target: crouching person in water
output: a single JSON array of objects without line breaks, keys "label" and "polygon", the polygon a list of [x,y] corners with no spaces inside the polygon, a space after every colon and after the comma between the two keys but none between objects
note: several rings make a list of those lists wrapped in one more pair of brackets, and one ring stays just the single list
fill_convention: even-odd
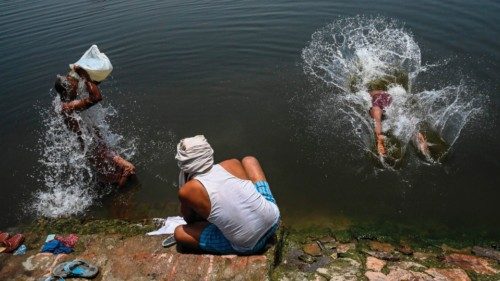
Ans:
[{"label": "crouching person in water", "polygon": [[226,160],[214,165],[212,148],[202,135],[184,139],[178,144],[176,158],[181,171],[179,178],[179,197],[181,205],[181,212],[188,224],[179,226],[175,229],[174,236],[178,244],[183,248],[221,254],[252,254],[262,252],[265,248],[267,242],[274,234],[278,227],[280,214],[262,169],[256,158],[248,156],[241,161],[234,159]]},{"label": "crouching person in water", "polygon": [[[369,111],[370,116],[374,119],[374,130],[375,134],[376,144],[377,151],[380,156],[386,156],[387,153],[384,141],[385,141],[385,136],[382,130],[382,122],[385,118],[385,109],[391,105],[392,101],[392,97],[387,91],[383,90],[378,90],[371,89],[369,92],[372,102],[372,106]],[[414,136],[414,142],[419,152],[426,158],[430,158],[430,152],[428,146],[427,140],[425,136],[421,131],[417,131]]]},{"label": "crouching person in water", "polygon": [[[102,96],[96,82],[92,81],[87,72],[82,68],[75,64],[74,70],[84,81],[86,89],[90,95],[86,98],[77,99],[79,79],[69,74],[65,76],[58,75],[54,87],[61,99],[61,113],[68,128],[72,131],[77,134],[82,151],[86,149],[79,122],[73,114],[86,110],[102,100]],[[89,159],[97,171],[100,180],[109,183],[119,184],[117,186],[123,186],[129,177],[135,174],[135,167],[129,162],[118,155],[118,154],[108,147],[100,133],[97,127],[93,127],[93,133],[95,141],[92,148],[88,148],[91,153]]]}]

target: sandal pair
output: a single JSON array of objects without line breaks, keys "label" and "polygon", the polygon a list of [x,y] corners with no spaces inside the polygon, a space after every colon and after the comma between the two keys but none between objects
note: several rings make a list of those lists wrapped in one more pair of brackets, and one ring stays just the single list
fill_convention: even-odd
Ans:
[{"label": "sandal pair", "polygon": [[25,237],[21,234],[17,234],[11,237],[9,233],[4,232],[0,232],[0,253],[10,253],[17,249],[24,241]]},{"label": "sandal pair", "polygon": [[89,279],[93,278],[97,275],[99,270],[97,267],[82,259],[76,259],[69,262],[64,262],[56,266],[52,271],[51,275],[40,278],[38,281],[63,281],[67,278],[89,278]]},{"label": "sandal pair", "polygon": [[53,269],[52,274],[53,277],[64,278],[93,278],[97,275],[99,271],[98,267],[93,265],[89,262],[85,260],[81,259],[76,259],[69,262],[64,262],[58,265]]}]

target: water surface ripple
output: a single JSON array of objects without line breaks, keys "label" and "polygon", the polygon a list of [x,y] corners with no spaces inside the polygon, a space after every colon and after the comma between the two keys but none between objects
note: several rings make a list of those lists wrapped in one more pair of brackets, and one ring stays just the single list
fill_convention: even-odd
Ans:
[{"label": "water surface ripple", "polygon": [[[218,160],[252,154],[261,159],[285,218],[291,221],[308,221],[312,218],[342,216],[363,221],[384,220],[420,226],[439,225],[458,231],[484,231],[492,235],[500,233],[500,225],[492,223],[498,216],[500,137],[500,85],[497,80],[500,69],[498,54],[500,47],[499,2],[494,0],[346,1],[315,0],[311,1],[210,1],[206,0],[176,1],[75,1],[32,0],[28,1],[1,1],[0,6],[0,144],[3,149],[0,174],[2,198],[0,228],[34,216],[31,203],[36,192],[44,190],[42,156],[47,115],[41,112],[51,107],[54,96],[50,91],[56,74],[66,72],[68,64],[76,61],[91,44],[97,44],[111,59],[115,68],[110,79],[102,84],[105,108],[112,107],[117,111],[108,121],[111,129],[126,140],[135,141],[137,152],[132,160],[138,166],[139,184],[95,200],[86,212],[99,217],[130,217],[161,216],[175,211],[177,202],[175,184],[177,172],[173,148],[180,137],[203,133],[214,146]],[[430,75],[422,74],[415,83],[414,91],[422,92],[442,89],[449,85],[467,85],[467,94],[482,97],[481,114],[469,121],[462,129],[446,160],[441,165],[414,165],[408,162],[401,170],[394,172],[376,170],[370,161],[360,161],[355,143],[341,130],[353,130],[350,126],[330,117],[338,110],[331,98],[331,88],[317,85],[303,70],[302,50],[312,41],[311,35],[336,20],[357,15],[379,17],[396,20],[412,35],[421,52],[422,65],[437,64],[442,66]]]}]

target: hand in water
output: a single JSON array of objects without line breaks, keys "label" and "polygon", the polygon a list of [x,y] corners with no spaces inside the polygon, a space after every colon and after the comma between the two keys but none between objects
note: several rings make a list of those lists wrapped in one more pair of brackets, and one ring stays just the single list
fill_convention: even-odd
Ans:
[{"label": "hand in water", "polygon": [[127,163],[124,168],[124,174],[128,175],[127,176],[127,177],[136,173],[136,170],[134,165],[128,162]]},{"label": "hand in water", "polygon": [[119,156],[117,156],[113,159],[117,165],[122,168],[122,173],[118,183],[118,186],[122,187],[126,182],[129,177],[130,176],[136,173],[136,171],[135,166],[126,160]]}]

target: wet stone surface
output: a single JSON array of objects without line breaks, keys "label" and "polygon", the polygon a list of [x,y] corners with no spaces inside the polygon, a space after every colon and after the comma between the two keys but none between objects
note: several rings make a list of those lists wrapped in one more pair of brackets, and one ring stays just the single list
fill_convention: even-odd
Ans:
[{"label": "wet stone surface", "polygon": [[471,251],[474,255],[489,258],[495,260],[498,262],[500,262],[500,251],[499,251],[492,249],[476,246],[474,246]]},{"label": "wet stone surface", "polygon": [[83,251],[66,255],[56,255],[44,253],[38,253],[35,249],[22,256],[2,255],[0,271],[0,280],[37,280],[44,276],[48,276],[53,268],[61,262],[78,258],[83,258],[98,266],[100,270],[99,274],[94,280],[243,280],[267,280],[269,262],[268,257],[263,255],[251,256],[244,256],[226,255],[222,256],[201,254],[184,254],[177,252],[175,247],[166,249],[161,246],[161,242],[164,237],[151,237],[143,235],[125,238],[119,235],[82,235],[80,241]]},{"label": "wet stone surface", "polygon": [[407,241],[403,242],[412,250],[403,254],[400,248],[403,243],[384,240],[347,238],[344,234],[341,239],[306,231],[290,234],[288,230],[282,228],[278,233],[276,244],[263,255],[246,256],[226,255],[191,254],[178,252],[175,246],[170,248],[162,248],[161,243],[165,236],[148,236],[134,233],[124,234],[109,233],[93,234],[81,234],[74,253],[67,255],[38,254],[44,235],[33,233],[27,236],[26,242],[29,250],[25,255],[0,254],[0,280],[23,280],[38,281],[41,277],[48,276],[55,266],[62,262],[82,257],[100,268],[100,274],[93,280],[273,280],[365,280],[376,281],[417,280],[495,281],[500,280],[500,266],[496,259],[496,249],[473,247],[453,247],[429,244],[423,246]]},{"label": "wet stone surface", "polygon": [[[344,240],[342,244],[334,239],[328,241],[328,247],[324,247],[324,238],[315,238],[308,234],[305,238],[298,236],[288,238],[285,246],[282,250],[283,259],[281,263],[271,271],[271,280],[333,280],[337,281],[346,280],[393,281],[407,280],[420,281],[434,280],[439,281],[500,280],[499,265],[495,262],[493,250],[481,252],[494,257],[490,259],[475,256],[470,252],[472,248],[460,248],[444,247],[437,245],[428,245],[423,248],[415,248],[408,242],[390,243],[363,238],[362,240],[352,239],[350,243]],[[316,247],[318,240],[322,246]]]},{"label": "wet stone surface", "polygon": [[372,257],[367,257],[366,260],[366,265],[365,267],[369,270],[378,272],[382,270],[382,269],[386,264],[386,262],[382,260]]},{"label": "wet stone surface", "polygon": [[500,272],[500,271],[492,267],[491,262],[484,258],[474,256],[465,254],[458,253],[455,253],[445,256],[445,261],[450,264],[455,265],[466,270],[470,270],[476,273],[481,274],[494,275]]},{"label": "wet stone surface", "polygon": [[425,271],[428,274],[434,277],[434,279],[439,280],[445,280],[464,281],[469,281],[471,280],[463,269],[456,268],[450,269],[444,269],[432,268]]},{"label": "wet stone surface", "polygon": [[402,254],[407,255],[412,255],[414,253],[412,248],[408,245],[407,244],[403,244],[401,245],[397,248],[398,249],[396,250]]},{"label": "wet stone surface", "polygon": [[384,252],[389,253],[393,252],[395,249],[395,247],[388,243],[384,243],[376,241],[370,241],[369,244],[370,249],[374,251]]},{"label": "wet stone surface", "polygon": [[304,245],[303,249],[304,253],[305,253],[312,256],[321,256],[322,249],[321,248],[319,243],[318,242],[315,242],[311,243]]}]

